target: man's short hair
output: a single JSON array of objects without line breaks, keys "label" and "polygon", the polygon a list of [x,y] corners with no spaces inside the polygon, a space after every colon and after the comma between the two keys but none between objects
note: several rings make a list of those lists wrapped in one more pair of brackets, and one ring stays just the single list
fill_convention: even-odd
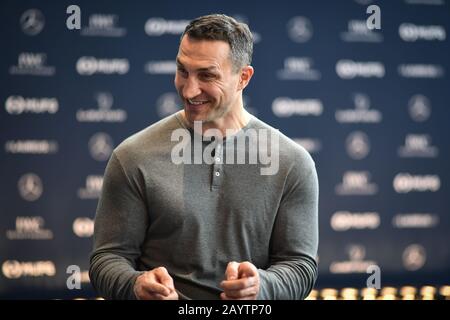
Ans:
[{"label": "man's short hair", "polygon": [[186,35],[195,40],[217,40],[227,42],[230,46],[230,53],[234,71],[236,72],[243,67],[251,64],[253,49],[253,38],[248,26],[244,23],[237,22],[234,18],[221,14],[212,14],[210,15],[202,16],[195,19],[190,22],[185,29],[181,37],[181,39]]}]

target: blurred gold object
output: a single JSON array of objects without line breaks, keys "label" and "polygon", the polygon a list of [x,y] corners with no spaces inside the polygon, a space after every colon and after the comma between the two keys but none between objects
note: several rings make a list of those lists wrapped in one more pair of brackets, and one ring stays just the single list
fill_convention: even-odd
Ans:
[{"label": "blurred gold object", "polygon": [[422,300],[433,300],[435,299],[436,289],[435,287],[431,286],[423,286],[420,291],[421,299]]},{"label": "blurred gold object", "polygon": [[445,285],[447,286],[442,286],[439,291],[440,295],[444,296],[446,300],[450,300],[450,285]]},{"label": "blurred gold object", "polygon": [[381,300],[396,300],[397,298],[397,288],[393,287],[383,287],[381,291]]},{"label": "blurred gold object", "polygon": [[317,300],[318,296],[318,291],[314,289],[313,289],[305,300]]},{"label": "blurred gold object", "polygon": [[379,290],[375,288],[363,288],[359,291],[357,288],[349,287],[340,289],[340,290],[332,288],[325,288],[321,290],[312,290],[306,299],[307,300],[360,300],[358,299],[367,300],[428,300],[443,299],[450,300],[450,285],[444,285],[439,288],[429,285],[419,288],[409,285],[398,288],[390,286],[384,287]]},{"label": "blurred gold object", "polygon": [[363,288],[361,291],[361,295],[363,300],[376,300],[376,298],[378,294],[378,290],[374,288]]},{"label": "blurred gold object", "polygon": [[322,299],[325,300],[337,300],[338,292],[336,289],[330,288],[324,288],[326,289],[322,289],[321,294]]},{"label": "blurred gold object", "polygon": [[416,298],[417,289],[415,287],[411,286],[403,286],[400,291],[400,295],[402,296],[402,300],[415,300]]},{"label": "blurred gold object", "polygon": [[341,296],[343,300],[358,300],[358,290],[355,288],[343,288],[341,291]]}]

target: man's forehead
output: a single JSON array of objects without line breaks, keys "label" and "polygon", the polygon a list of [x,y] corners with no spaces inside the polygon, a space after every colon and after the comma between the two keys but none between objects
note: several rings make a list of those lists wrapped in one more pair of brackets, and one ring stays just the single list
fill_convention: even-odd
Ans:
[{"label": "man's forehead", "polygon": [[177,63],[194,68],[218,68],[222,65],[230,63],[230,55],[229,44],[223,41],[209,40],[194,40],[184,37],[180,44],[180,45],[177,57]]},{"label": "man's forehead", "polygon": [[188,67],[197,70],[208,70],[212,71],[220,69],[217,63],[215,63],[211,61],[206,60],[188,59],[185,57],[178,55],[176,59],[177,66],[178,65],[184,67]]},{"label": "man's forehead", "polygon": [[187,35],[186,35],[181,39],[180,46],[181,47],[183,47],[187,49],[190,47],[203,47],[214,48],[218,48],[222,51],[226,51],[230,49],[230,46],[228,42],[224,40],[206,39],[199,39],[193,38]]}]

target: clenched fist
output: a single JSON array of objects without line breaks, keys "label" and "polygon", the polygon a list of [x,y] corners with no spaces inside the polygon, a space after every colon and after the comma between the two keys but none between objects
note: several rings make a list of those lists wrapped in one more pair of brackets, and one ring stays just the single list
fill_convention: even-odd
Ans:
[{"label": "clenched fist", "polygon": [[172,277],[169,274],[166,268],[162,267],[158,267],[142,274],[137,278],[134,287],[134,292],[138,300],[178,300],[178,295],[175,289]]},{"label": "clenched fist", "polygon": [[246,261],[241,263],[235,262],[230,262],[227,267],[225,274],[225,280],[220,283],[224,291],[220,296],[222,300],[256,300],[260,287],[260,280],[257,268],[251,263]]}]

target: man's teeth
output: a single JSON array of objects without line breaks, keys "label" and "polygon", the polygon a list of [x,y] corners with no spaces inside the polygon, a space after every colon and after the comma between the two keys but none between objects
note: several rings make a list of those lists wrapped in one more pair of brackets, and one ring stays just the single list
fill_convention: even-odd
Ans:
[{"label": "man's teeth", "polygon": [[188,102],[193,105],[200,105],[207,102],[208,101],[195,101],[188,99]]}]

